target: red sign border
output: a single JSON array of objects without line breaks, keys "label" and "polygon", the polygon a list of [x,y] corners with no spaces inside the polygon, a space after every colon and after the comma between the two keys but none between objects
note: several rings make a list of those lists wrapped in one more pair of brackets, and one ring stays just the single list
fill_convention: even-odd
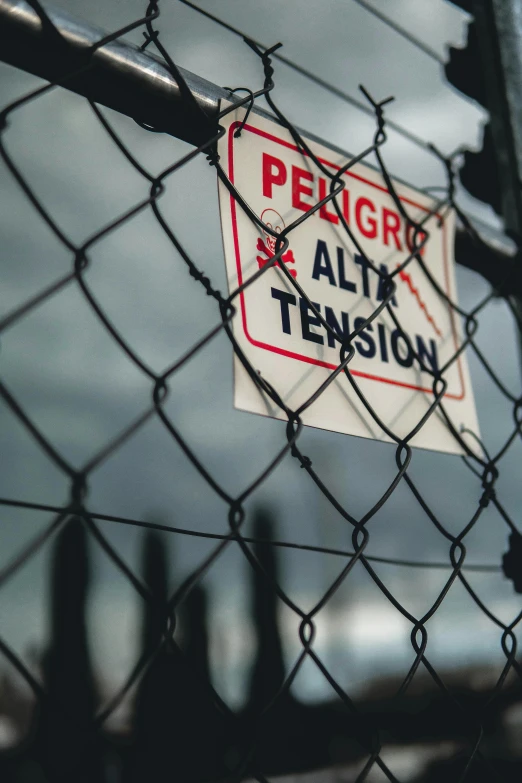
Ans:
[{"label": "red sign border", "polygon": [[[244,290],[240,295],[243,331],[248,341],[254,346],[301,361],[334,370],[339,366],[335,365],[262,342],[253,338],[248,331]],[[230,193],[230,200],[234,246],[239,286],[243,285],[243,280],[237,226],[236,199]],[[354,369],[349,371],[355,376],[388,384],[433,394],[433,389],[414,385],[375,375]],[[253,126],[247,124],[241,127],[242,133],[248,131],[284,146],[302,155],[308,156],[306,152],[300,150],[296,145]],[[234,121],[229,127],[228,152],[228,175],[230,182],[234,185],[234,130],[242,123],[238,121]],[[446,242],[446,226],[442,221],[444,274],[446,293],[449,298],[449,275]],[[461,393],[457,395],[446,392],[444,396],[450,399],[461,400],[465,398],[464,382],[460,356],[456,359],[461,387]],[[388,193],[388,189],[362,177],[348,170],[345,175],[353,178],[379,190]],[[450,308],[450,318],[455,349],[459,350],[455,324],[454,312]],[[403,196],[399,196],[400,200],[425,212],[430,212],[427,208]],[[318,156],[318,160],[331,168],[340,170],[340,166],[332,163]]]}]

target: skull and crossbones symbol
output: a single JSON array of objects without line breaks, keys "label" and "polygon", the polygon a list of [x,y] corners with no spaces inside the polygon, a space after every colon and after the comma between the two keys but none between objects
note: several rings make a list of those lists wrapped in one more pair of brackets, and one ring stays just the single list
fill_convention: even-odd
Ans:
[{"label": "skull and crossbones symbol", "polygon": [[[266,240],[265,242],[259,237],[257,241],[257,249],[267,257],[257,256],[257,261],[260,269],[266,265],[273,257],[275,253],[277,238],[273,236],[264,229]],[[286,227],[283,219],[278,212],[271,208],[264,210],[261,215],[261,219],[267,227],[278,234]],[[292,250],[287,250],[281,257],[277,264],[281,267],[281,261],[286,264],[290,263],[295,264],[295,261]],[[288,271],[294,278],[298,277],[295,269],[292,269]]]}]

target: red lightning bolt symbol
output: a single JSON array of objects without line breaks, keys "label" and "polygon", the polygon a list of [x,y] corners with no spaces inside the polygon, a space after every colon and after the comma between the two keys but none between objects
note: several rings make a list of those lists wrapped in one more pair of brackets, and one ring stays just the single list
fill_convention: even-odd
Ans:
[{"label": "red lightning bolt symbol", "polygon": [[424,301],[422,299],[418,290],[413,283],[410,274],[403,270],[399,272],[400,279],[405,282],[416,299],[421,309],[423,310],[428,321],[432,326],[437,335],[442,339],[442,333],[436,324],[432,316],[429,312]]}]

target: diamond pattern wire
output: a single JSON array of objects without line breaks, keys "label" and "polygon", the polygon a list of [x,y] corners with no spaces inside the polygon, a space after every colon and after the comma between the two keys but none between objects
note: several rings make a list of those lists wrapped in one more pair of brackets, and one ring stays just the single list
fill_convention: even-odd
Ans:
[{"label": "diamond pattern wire", "polygon": [[[410,265],[419,265],[430,284],[436,285],[419,252],[430,237],[422,226],[436,211],[454,209],[477,244],[482,242],[454,200],[454,159],[445,159],[432,147],[447,173],[447,189],[432,213],[417,224],[407,212],[394,189],[381,153],[386,141],[386,100],[376,100],[364,89],[364,96],[375,117],[375,135],[358,160],[374,154],[396,207],[413,232],[413,250],[407,259],[389,275],[376,267],[356,240],[336,200],[343,188],[342,175],[355,163],[351,160],[335,175],[320,162],[276,102],[273,57],[281,44],[264,49],[248,38],[244,42],[258,55],[264,78],[263,88],[237,101],[248,107],[262,98],[330,183],[329,194],[279,235],[274,257],[227,297],[215,288],[211,279],[196,265],[161,208],[161,198],[181,168],[199,156],[205,156],[244,213],[266,233],[272,232],[249,208],[220,165],[215,144],[225,130],[213,131],[206,116],[201,112],[201,128],[209,127],[208,140],[157,175],[149,172],[131,153],[100,108],[92,103],[92,110],[127,162],[141,176],[147,191],[142,200],[78,245],[61,229],[8,150],[9,129],[12,116],[58,87],[50,83],[11,103],[0,112],[0,150],[4,163],[33,206],[35,218],[43,220],[71,256],[71,269],[0,320],[0,334],[67,288],[75,287],[95,314],[107,335],[150,382],[150,399],[142,414],[78,469],[69,462],[37,426],[4,381],[0,381],[0,394],[12,413],[70,484],[70,501],[61,508],[2,497],[0,505],[54,511],[54,519],[0,573],[0,588],[73,518],[78,518],[143,600],[161,612],[164,633],[160,645],[143,653],[125,684],[98,713],[95,726],[100,729],[135,683],[139,681],[163,648],[176,646],[173,637],[178,607],[227,548],[236,545],[270,592],[276,595],[299,619],[300,653],[279,690],[257,717],[263,720],[288,693],[306,658],[317,667],[349,714],[357,714],[356,703],[334,677],[314,647],[316,619],[359,562],[380,591],[411,626],[412,663],[395,697],[398,707],[420,666],[425,668],[465,729],[468,750],[459,780],[470,779],[476,762],[490,780],[503,779],[482,751],[483,721],[511,671],[521,676],[515,631],[522,611],[508,624],[502,622],[477,594],[465,574],[466,538],[488,506],[494,506],[517,541],[520,534],[495,491],[503,458],[522,432],[522,398],[510,394],[475,341],[482,311],[498,293],[493,290],[468,313],[446,297],[448,304],[462,320],[466,337],[459,350],[439,372],[427,365],[406,336],[412,354],[432,380],[433,402],[412,431],[401,439],[388,427],[366,399],[350,369],[356,336],[385,309],[401,332],[401,323],[391,305],[398,275]],[[273,387],[255,371],[235,340],[231,325],[237,314],[237,299],[243,289],[254,285],[286,253],[292,231],[328,203],[335,209],[346,235],[380,280],[386,293],[381,305],[364,324],[345,338],[334,331],[283,263],[281,271],[339,346],[339,365],[322,387],[296,411],[287,406]],[[213,549],[161,607],[150,589],[125,563],[103,533],[103,522],[112,520],[145,527],[163,526],[89,511],[89,474],[153,419],[160,422],[205,482],[228,507],[229,534],[200,534],[216,541]],[[204,306],[215,308],[216,326],[190,348],[185,355],[159,373],[153,371],[128,343],[91,290],[88,277],[94,247],[146,210],[151,210],[161,230],[184,263],[187,271],[200,285]],[[198,456],[165,408],[175,375],[220,333],[225,333],[233,350],[254,382],[284,411],[287,421],[281,449],[256,478],[235,497],[228,493]],[[305,612],[269,574],[253,546],[257,540],[243,535],[246,502],[282,463],[288,459],[296,461],[352,531],[353,552],[344,555],[344,564],[335,580],[310,610]],[[358,518],[339,499],[315,470],[311,459],[301,451],[302,414],[341,372],[374,421],[395,442],[396,473],[387,490]],[[437,598],[423,616],[413,616],[378,576],[366,551],[370,540],[369,523],[400,485],[407,486],[430,523],[448,543],[451,571]],[[505,663],[487,703],[471,713],[429,661],[427,625],[458,580],[483,614],[498,627]],[[454,536],[426,499],[409,471],[414,454],[409,442],[436,411],[442,412],[453,434],[468,456],[463,460],[477,478],[481,493],[475,510]],[[483,444],[482,459],[472,452],[444,408],[445,372],[463,351],[473,352],[511,409],[514,427],[498,452],[491,457]],[[144,17],[102,39],[88,51],[78,69],[89,69],[89,59],[97,49],[138,27],[145,30],[144,48],[154,46],[175,78],[184,85],[178,68],[163,45],[156,25],[159,15],[159,0],[150,0]],[[356,738],[367,757],[356,779],[362,782],[376,766],[391,781],[399,780],[382,757],[379,733],[368,720],[362,720]],[[248,775],[260,781],[268,780],[252,760],[256,736],[246,737],[230,779],[239,781]],[[39,701],[46,703],[46,690],[6,641],[0,638],[0,651],[26,681]],[[30,1],[51,36],[60,37],[40,3]],[[237,721],[230,709],[214,694],[220,710],[233,721]],[[520,329],[519,314],[510,298],[505,298]],[[274,546],[302,547],[299,542],[272,542]],[[301,547],[327,553],[328,548]]]}]

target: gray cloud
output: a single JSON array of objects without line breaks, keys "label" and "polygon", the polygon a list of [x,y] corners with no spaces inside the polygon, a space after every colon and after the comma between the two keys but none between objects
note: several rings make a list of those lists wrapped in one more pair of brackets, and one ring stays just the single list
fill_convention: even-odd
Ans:
[{"label": "gray cloud", "polygon": [[[3,334],[0,359],[4,381],[54,444],[77,466],[89,458],[151,402],[151,385],[115,345],[73,284]],[[287,54],[353,94],[360,80],[379,97],[393,92],[398,98],[389,115],[449,151],[459,143],[478,144],[483,111],[459,98],[441,82],[440,69],[351,4],[264,0],[256,4],[222,0],[218,13],[269,44],[283,39]],[[5,142],[40,197],[74,241],[81,241],[147,195],[147,186],[123,160],[82,100],[56,90],[13,115]],[[169,365],[220,319],[217,310],[195,282],[148,212],[93,246],[85,279],[107,314],[141,357],[157,371]],[[283,444],[283,424],[232,410],[231,349],[222,335],[173,376],[166,411],[217,479],[234,495],[252,481]],[[158,421],[152,421],[92,474],[90,503],[95,511],[144,518],[154,512],[175,525],[222,532],[227,529],[225,505],[211,492]],[[6,172],[0,181],[4,267],[0,311],[6,313],[71,268],[71,258],[40,221]],[[300,443],[355,517],[366,513],[395,475],[394,449],[388,445],[307,429]],[[181,5],[165,6],[159,25],[166,44],[180,64],[223,85],[261,84],[260,62],[241,43]],[[172,177],[160,206],[201,268],[226,290],[214,172],[202,158]],[[330,511],[298,464],[289,457],[255,496],[274,505],[280,513],[281,538],[351,548],[351,529]],[[295,123],[354,153],[367,144],[373,132],[373,122],[278,65],[276,97]],[[406,487],[401,486],[369,525],[371,554],[447,560],[448,543],[438,534]],[[67,484],[2,405],[2,447],[6,458],[0,477],[0,495],[59,504],[67,499]],[[465,527],[476,507],[482,488],[457,458],[417,451],[410,471],[443,522],[454,532]],[[5,634],[19,650],[44,637],[47,549],[0,593]],[[136,612],[130,592],[111,564],[96,554],[98,578],[108,598],[93,601],[93,625],[115,671],[128,644]],[[403,667],[412,654],[407,637],[410,632],[357,566],[341,593],[348,612],[357,590],[374,620],[358,619],[351,643],[359,656],[362,675],[372,628],[380,645],[392,634],[398,640],[394,665]],[[441,53],[447,40],[462,41],[462,15],[446,3],[399,1],[394,4],[395,13]],[[520,384],[513,327],[503,303],[492,303],[482,315],[478,341],[502,377],[516,390]],[[231,553],[209,575],[215,609],[229,617],[232,626],[245,621],[245,569],[239,552]],[[285,583],[299,600],[311,604],[337,572],[324,556],[284,553]],[[470,361],[484,441],[497,448],[512,426],[510,410],[472,357]],[[157,172],[182,155],[187,145],[144,132],[129,120],[107,113],[139,158]],[[443,183],[443,173],[437,163],[391,133],[385,156],[393,172],[419,186]],[[452,656],[465,662],[478,653],[461,628],[471,611],[475,630],[484,622],[468,601],[450,597],[433,637],[451,639]],[[444,576],[384,568],[387,583],[418,611],[424,611],[443,583]],[[111,30],[143,13],[143,2],[70,1],[61,6]],[[469,559],[499,564],[507,534],[497,515],[489,509],[470,538]],[[2,508],[3,559],[8,560],[49,516]],[[513,515],[520,506],[519,446],[502,468],[502,498]],[[473,577],[486,599],[514,614],[512,587],[499,575]],[[139,532],[109,524],[103,531],[134,568],[138,564]],[[199,540],[182,539],[173,544],[180,574],[187,574],[207,549]],[[2,106],[38,81],[1,67]],[[472,273],[458,271],[461,300],[471,307],[486,288]],[[340,642],[329,625],[324,631],[326,651]],[[303,693],[325,694],[324,685],[303,683]],[[251,648],[235,639],[233,661]],[[491,219],[491,211],[466,202]],[[288,635],[288,653],[296,653]]]}]

